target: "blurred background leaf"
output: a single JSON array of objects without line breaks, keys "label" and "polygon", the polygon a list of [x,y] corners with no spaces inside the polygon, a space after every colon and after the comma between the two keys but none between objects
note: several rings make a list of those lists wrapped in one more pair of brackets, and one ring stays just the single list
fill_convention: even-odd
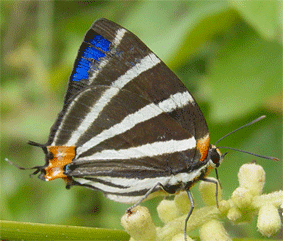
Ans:
[{"label": "blurred background leaf", "polygon": [[[49,130],[62,106],[68,78],[79,47],[84,35],[94,20],[103,16],[120,24],[136,34],[178,75],[196,99],[206,117],[211,134],[212,143],[227,133],[263,114],[267,115],[266,119],[221,141],[221,145],[234,147],[264,155],[277,156],[281,161],[277,163],[267,160],[255,159],[266,169],[267,181],[263,192],[271,192],[282,188],[282,23],[282,7],[280,1],[124,1],[1,1],[1,157],[1,219],[5,220],[114,228],[121,229],[120,218],[129,205],[116,203],[107,199],[100,193],[77,187],[66,191],[63,181],[43,182],[35,178],[29,179],[29,171],[21,171],[3,161],[5,157],[22,166],[27,167],[44,164],[44,154],[40,149],[26,144],[28,140],[45,143],[49,134]],[[223,187],[224,197],[228,198],[237,186],[237,173],[240,166],[256,158],[247,155],[230,151],[220,168],[219,172]],[[252,224],[233,226],[230,222],[226,223],[228,231],[233,237],[247,237],[262,238],[256,231],[255,219]],[[160,222],[156,214],[155,207],[162,198],[156,198],[144,203],[154,215],[154,221],[158,226]],[[198,208],[202,205],[198,192],[192,188]],[[282,238],[281,233],[276,238]]]}]

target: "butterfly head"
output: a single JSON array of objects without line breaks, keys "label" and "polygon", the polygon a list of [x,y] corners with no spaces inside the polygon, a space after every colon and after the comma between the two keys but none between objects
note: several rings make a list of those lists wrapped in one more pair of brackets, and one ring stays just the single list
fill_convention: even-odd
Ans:
[{"label": "butterfly head", "polygon": [[214,145],[210,145],[210,147],[208,153],[208,161],[210,164],[210,166],[214,168],[218,168],[222,162],[224,158],[224,157],[227,153],[227,152],[223,154],[221,154],[220,150]]}]

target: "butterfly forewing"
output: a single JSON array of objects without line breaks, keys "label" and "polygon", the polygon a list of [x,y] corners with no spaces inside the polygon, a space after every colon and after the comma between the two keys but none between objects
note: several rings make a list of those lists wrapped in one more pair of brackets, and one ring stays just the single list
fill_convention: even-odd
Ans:
[{"label": "butterfly forewing", "polygon": [[87,33],[79,50],[69,82],[63,109],[53,127],[47,145],[51,146],[74,146],[76,151],[75,159],[65,167],[65,173],[68,177],[72,177],[77,185],[83,185],[100,190],[122,201],[118,196],[140,196],[158,182],[164,185],[176,185],[180,181],[177,177],[172,182],[172,176],[182,172],[192,172],[185,177],[191,182],[199,173],[200,167],[194,172],[196,166],[201,167],[206,156],[209,144],[209,137],[206,122],[198,106],[186,88],[173,72],[132,33],[118,25],[106,19],[100,19],[95,22]]}]

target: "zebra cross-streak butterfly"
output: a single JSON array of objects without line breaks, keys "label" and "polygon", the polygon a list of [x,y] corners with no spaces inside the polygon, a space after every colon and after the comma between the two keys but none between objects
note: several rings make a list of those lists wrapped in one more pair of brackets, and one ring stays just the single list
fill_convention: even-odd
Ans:
[{"label": "zebra cross-streak butterfly", "polygon": [[222,161],[224,156],[215,145],[211,145],[208,129],[205,119],[199,107],[184,85],[168,67],[138,38],[131,32],[111,21],[104,19],[97,19],[86,34],[78,52],[68,84],[68,88],[65,95],[63,108],[52,127],[46,144],[30,143],[43,149],[45,156],[45,165],[32,168],[37,170],[33,174],[40,173],[38,177],[46,182],[59,178],[65,179],[68,188],[74,185],[82,186],[103,192],[108,198],[121,203],[135,203],[128,211],[142,201],[160,193],[166,193],[173,194],[183,190],[187,192],[191,205],[191,209],[187,217],[187,222],[194,207],[190,189],[198,180],[216,182],[206,178],[212,169],[218,167]]},{"label": "zebra cross-streak butterfly", "polygon": [[36,172],[40,172],[39,178],[46,181],[62,178],[67,182],[67,186],[78,185],[101,191],[109,198],[115,201],[129,203],[136,203],[153,193],[160,190],[170,193],[174,193],[180,190],[188,190],[199,179],[204,179],[212,168],[221,162],[221,155],[218,149],[210,145],[207,124],[199,107],[184,85],[169,68],[132,33],[115,23],[105,19],[96,20],[86,35],[80,47],[68,85],[63,108],[51,130],[47,143],[41,146],[46,154],[46,162],[44,166],[38,167]]}]

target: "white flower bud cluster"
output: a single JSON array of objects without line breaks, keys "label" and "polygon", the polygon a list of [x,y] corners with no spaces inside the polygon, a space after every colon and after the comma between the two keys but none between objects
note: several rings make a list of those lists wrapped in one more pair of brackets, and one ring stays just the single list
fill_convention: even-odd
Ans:
[{"label": "white flower bud cluster", "polygon": [[153,222],[150,214],[147,208],[140,205],[132,209],[130,213],[125,213],[121,219],[121,223],[122,225],[131,236],[131,240],[142,241],[152,241],[156,240],[156,228]]},{"label": "white flower bud cluster", "polygon": [[[216,207],[215,188],[215,183],[201,181],[199,186],[199,190],[206,207],[195,209],[189,219],[187,226],[187,241],[194,240],[188,236],[189,232],[199,228],[199,236],[201,241],[215,241],[217,240],[228,241],[232,240],[227,233],[220,219],[226,217],[237,224],[251,220],[254,215],[258,213],[258,217],[257,226],[262,235],[269,237],[277,233],[281,227],[281,222],[278,210],[280,206],[283,206],[283,191],[280,191],[262,195],[262,191],[265,181],[265,173],[262,167],[256,164],[252,163],[250,164],[244,164],[240,169],[238,176],[240,185],[233,193],[230,200],[221,200],[221,189],[218,185],[218,196],[219,208]],[[190,208],[190,203],[186,192],[181,192],[172,200],[165,200],[161,201],[157,208],[158,215],[164,224],[164,227],[156,227],[153,222],[149,212],[147,208],[139,206],[135,207],[131,213],[126,213],[122,218],[122,224],[125,229],[131,236],[131,241],[184,241],[184,223]]]},{"label": "white flower bud cluster", "polygon": [[[226,201],[225,200],[225,204],[221,204],[220,210],[227,215],[228,219],[238,223],[250,221],[256,212],[258,215],[257,226],[260,233],[265,236],[269,237],[276,234],[281,228],[281,222],[280,215],[278,211],[279,207],[283,204],[283,191],[274,192],[270,194],[266,194],[262,195],[262,190],[264,186],[265,182],[265,172],[261,166],[254,163],[244,164],[240,169],[238,174],[239,186],[233,193],[230,200]],[[222,208],[222,205],[226,205],[226,208]]]}]

